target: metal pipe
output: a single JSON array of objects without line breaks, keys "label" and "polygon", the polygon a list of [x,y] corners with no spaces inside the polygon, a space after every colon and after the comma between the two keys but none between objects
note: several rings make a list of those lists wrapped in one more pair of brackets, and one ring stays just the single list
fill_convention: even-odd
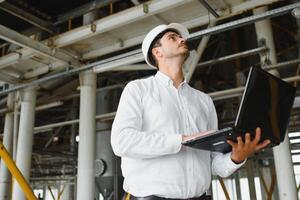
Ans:
[{"label": "metal pipe", "polygon": [[294,59],[296,60],[292,60],[279,63],[267,66],[266,66],[261,67],[265,70],[270,70],[280,68],[292,66],[300,63],[300,59]]},{"label": "metal pipe", "polygon": [[131,58],[133,55],[133,59],[140,53],[141,55],[141,50],[139,49],[133,51],[116,56],[103,60],[88,64],[79,68],[69,70],[68,68],[65,72],[51,75],[31,82],[16,86],[0,92],[0,96],[2,96],[7,94],[11,92],[17,91],[21,89],[38,85],[45,82],[59,78],[62,78],[74,75],[79,73],[93,68],[96,66],[102,66],[106,67],[108,63],[116,61],[120,59],[129,58]]},{"label": "metal pipe", "polygon": [[237,20],[223,24],[207,29],[193,33],[189,35],[189,39],[192,38],[197,38],[201,37],[205,35],[209,35],[224,32],[224,31],[240,27],[249,24],[265,19],[282,15],[291,11],[295,8],[296,8],[300,7],[300,3],[296,3],[289,5],[272,10],[259,14]]},{"label": "metal pipe", "polygon": [[[33,86],[52,80],[59,78],[61,78],[71,76],[83,71],[88,70],[92,68],[97,67],[99,71],[103,72],[107,70],[111,70],[111,68],[116,67],[118,67],[125,63],[119,62],[121,61],[128,62],[126,63],[131,62],[143,59],[143,57],[140,49],[129,52],[114,57],[88,64],[82,67],[63,72],[58,74],[54,74],[37,80],[32,82],[13,87],[6,90],[0,92],[0,96],[28,87]],[[255,49],[244,52],[243,52],[239,55],[235,54],[235,56],[246,56],[242,54],[244,54],[253,55],[251,54],[256,53],[265,49],[267,47],[261,47]],[[228,57],[223,59],[235,59],[230,56],[225,56]],[[133,60],[128,60],[128,59],[132,59]],[[112,66],[109,65],[112,64]]]},{"label": "metal pipe", "polygon": [[[80,93],[75,93],[77,94],[72,94],[64,97],[58,98],[56,101],[43,104],[36,107],[36,111],[39,111],[55,107],[62,105],[64,100],[68,100],[74,98],[78,98],[80,95]],[[117,84],[113,85],[101,88],[96,89],[96,93],[114,89],[118,88],[122,88],[126,85],[122,84]],[[4,109],[0,109],[0,116],[7,113],[12,112],[12,111],[7,108],[2,108]],[[18,113],[17,111],[16,113]]]},{"label": "metal pipe", "polygon": [[[45,130],[50,130],[50,129],[62,126],[64,126],[79,123],[79,119],[74,119],[76,120],[72,120],[61,122],[51,124],[40,126],[34,128],[34,133],[36,134]],[[111,113],[110,113],[98,115],[94,118],[98,121],[103,121],[113,119],[116,113],[117,112],[113,112]]]},{"label": "metal pipe", "polygon": [[37,106],[35,110],[38,111],[39,111],[51,108],[56,107],[63,105],[63,102],[61,101],[56,101],[54,102],[53,102],[46,104],[38,106]]},{"label": "metal pipe", "polygon": [[206,0],[199,0],[202,5],[215,17],[218,18],[220,17],[218,13],[212,8]]},{"label": "metal pipe", "polygon": [[[22,98],[21,107],[20,120],[19,131],[18,144],[16,160],[16,164],[23,175],[28,182],[30,177],[31,159],[32,155],[33,135],[33,130],[35,113],[34,110],[36,99],[36,88],[28,88],[22,92],[24,92]],[[14,180],[14,187],[12,197],[12,199],[25,200],[25,197],[21,188]]]},{"label": "metal pipe", "polygon": [[[197,66],[197,64],[202,56],[203,53],[207,45],[210,38],[210,36],[204,36],[201,40],[200,44],[198,46],[196,51],[192,51],[191,54],[191,62],[187,63],[187,61],[184,65],[184,69],[183,67],[185,76],[184,76],[186,81],[189,83],[195,70]],[[214,26],[216,23],[216,21],[213,21],[210,25],[210,26]]]},{"label": "metal pipe", "polygon": [[257,54],[268,50],[268,47],[264,46],[263,47],[259,47],[254,49],[249,50],[234,54],[218,58],[203,62],[198,64],[197,67],[203,67],[216,64],[219,63],[227,61],[230,61],[238,58],[242,58],[248,56],[255,55]]},{"label": "metal pipe", "polygon": [[[240,87],[236,88],[230,89],[209,93],[207,94],[215,101],[230,98],[241,96],[244,90],[244,87]],[[49,130],[53,128],[74,124],[79,122],[79,119],[75,119],[75,120],[66,121],[40,126],[34,128],[34,133],[36,134],[44,131],[45,130]],[[96,116],[96,120],[108,120],[113,119],[116,113],[115,112],[111,112],[113,113],[110,113],[99,115]],[[295,77],[291,77],[283,79],[284,81],[289,82],[300,81],[300,76],[293,76]]]},{"label": "metal pipe", "polygon": [[[243,92],[245,87],[240,87],[236,88],[230,89],[214,92],[210,93],[207,94],[214,100],[218,100],[230,98],[235,97],[242,95]],[[300,81],[300,76],[294,76],[292,77],[291,77],[283,79],[284,81],[289,82]]]},{"label": "metal pipe", "polygon": [[[64,103],[61,101],[54,101],[54,102],[43,104],[39,106],[38,105],[35,109],[35,111],[40,111],[55,107],[62,105]],[[0,110],[0,115],[1,115],[13,112],[14,111],[9,109],[9,108],[5,108]]]},{"label": "metal pipe", "polygon": [[30,79],[38,76],[44,74],[48,73],[52,71],[57,71],[62,70],[68,67],[66,65],[62,65],[61,62],[55,62],[44,66],[42,66],[32,71],[25,72],[23,75],[23,78],[26,79]]},{"label": "metal pipe", "polygon": [[[230,89],[209,93],[207,94],[215,101],[230,98],[241,96],[243,92],[245,87],[240,87],[236,88]],[[74,124],[79,122],[79,119],[75,119],[75,120],[66,121],[40,126],[34,128],[34,133],[36,134],[44,131],[45,130],[49,130],[53,128]],[[113,119],[116,113],[117,112],[113,112],[111,113],[110,113],[99,115],[96,116],[96,120],[103,120],[101,121]],[[283,79],[284,81],[289,82],[300,81],[300,76],[293,76],[295,77],[291,77]]]},{"label": "metal pipe", "polygon": [[63,180],[68,181],[72,180],[71,181],[76,179],[76,177],[71,177],[66,176],[62,177],[34,177],[30,178],[30,181],[59,181]]}]

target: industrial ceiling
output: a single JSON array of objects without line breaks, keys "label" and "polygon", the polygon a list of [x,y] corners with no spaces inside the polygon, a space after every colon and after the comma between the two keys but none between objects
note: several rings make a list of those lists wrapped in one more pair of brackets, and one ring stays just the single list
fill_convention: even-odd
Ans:
[{"label": "industrial ceiling", "polygon": [[[224,90],[236,89],[244,84],[250,66],[260,66],[265,67],[273,63],[269,63],[267,59],[262,64],[259,55],[264,54],[268,58],[268,51],[263,42],[257,41],[254,23],[262,19],[254,19],[253,9],[265,6],[271,11],[277,9],[279,14],[269,13],[265,17],[271,20],[278,63],[295,61],[278,69],[282,78],[294,77],[299,75],[299,19],[291,14],[295,9],[290,8],[285,11],[280,9],[295,5],[300,2],[291,0],[282,1],[276,0],[198,0],[97,0],[91,1],[85,0],[67,1],[55,0],[49,1],[27,0],[0,0],[0,79],[0,126],[3,131],[4,119],[4,114],[9,111],[6,107],[7,93],[15,92],[18,98],[18,90],[35,85],[38,89],[33,156],[32,178],[62,175],[61,167],[66,165],[64,173],[74,174],[73,170],[76,166],[77,158],[77,151],[71,151],[70,140],[71,124],[78,124],[78,109],[74,111],[74,107],[78,108],[79,100],[79,82],[78,73],[87,69],[93,69],[97,74],[98,92],[122,89],[127,82],[134,79],[151,75],[156,72],[146,65],[140,52],[140,45],[146,33],[156,25],[174,22],[181,23],[187,27],[192,35],[189,44],[193,52],[191,56],[195,55],[196,50],[205,37],[209,37],[202,54],[192,71],[185,64],[185,74],[189,76],[191,85],[196,88],[208,93],[213,97],[218,113],[221,127],[233,122],[239,101],[237,97],[241,94],[242,90],[232,93]],[[294,107],[289,130],[299,131],[298,109]],[[112,121],[116,107],[108,113],[103,113],[97,117],[100,121]],[[297,86],[297,82],[292,79],[293,84]],[[93,12],[93,18],[88,16]],[[244,23],[238,21],[245,19]]]}]

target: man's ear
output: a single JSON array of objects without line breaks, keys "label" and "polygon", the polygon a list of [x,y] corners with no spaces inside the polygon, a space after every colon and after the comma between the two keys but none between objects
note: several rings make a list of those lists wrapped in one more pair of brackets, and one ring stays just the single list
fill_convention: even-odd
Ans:
[{"label": "man's ear", "polygon": [[162,56],[161,52],[159,48],[153,48],[152,51],[153,56],[156,58],[161,57]]}]

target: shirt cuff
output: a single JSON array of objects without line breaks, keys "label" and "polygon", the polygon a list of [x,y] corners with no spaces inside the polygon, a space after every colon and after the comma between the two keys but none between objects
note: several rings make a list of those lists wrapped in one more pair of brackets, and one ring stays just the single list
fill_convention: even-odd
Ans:
[{"label": "shirt cuff", "polygon": [[232,161],[231,156],[231,152],[230,152],[226,154],[227,160],[226,158],[227,162],[227,166],[234,169],[238,169],[239,168],[245,164],[247,160],[247,157],[242,163],[236,164],[236,163]]},{"label": "shirt cuff", "polygon": [[173,150],[173,153],[178,153],[180,150],[182,146],[182,135],[174,134],[175,135],[170,135],[168,139],[168,143],[169,141],[171,145]]}]

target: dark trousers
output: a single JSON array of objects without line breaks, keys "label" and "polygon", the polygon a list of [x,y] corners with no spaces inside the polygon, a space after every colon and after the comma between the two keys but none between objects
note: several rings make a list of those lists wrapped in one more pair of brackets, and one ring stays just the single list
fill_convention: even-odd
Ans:
[{"label": "dark trousers", "polygon": [[206,194],[201,195],[203,196],[193,198],[185,199],[173,199],[160,197],[154,196],[141,197],[137,197],[130,195],[130,200],[211,200],[211,197],[210,196],[206,196]]}]

